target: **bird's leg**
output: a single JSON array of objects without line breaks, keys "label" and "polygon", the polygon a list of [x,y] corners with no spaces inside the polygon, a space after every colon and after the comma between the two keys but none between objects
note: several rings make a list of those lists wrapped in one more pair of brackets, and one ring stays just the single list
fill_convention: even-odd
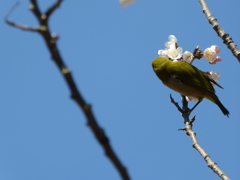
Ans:
[{"label": "bird's leg", "polygon": [[184,123],[189,122],[190,122],[189,117],[190,113],[195,109],[202,100],[200,100],[194,105],[192,109],[188,108],[188,100],[187,102],[186,96],[181,94],[182,100],[182,108],[179,107],[179,106],[174,100],[171,95],[170,93],[170,98],[172,103],[177,107],[180,112],[181,112],[184,119]]},{"label": "bird's leg", "polygon": [[192,110],[191,108],[189,114],[200,104],[201,101],[202,103],[202,100],[200,100],[193,106]]}]

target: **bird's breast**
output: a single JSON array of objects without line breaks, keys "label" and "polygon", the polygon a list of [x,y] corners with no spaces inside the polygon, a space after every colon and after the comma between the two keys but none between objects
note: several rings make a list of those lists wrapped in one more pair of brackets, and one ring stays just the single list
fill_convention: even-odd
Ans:
[{"label": "bird's breast", "polygon": [[196,88],[187,84],[176,78],[172,76],[170,76],[164,83],[166,86],[175,91],[186,96],[189,96],[194,97],[200,99],[202,99],[204,97],[204,93],[203,91]]}]

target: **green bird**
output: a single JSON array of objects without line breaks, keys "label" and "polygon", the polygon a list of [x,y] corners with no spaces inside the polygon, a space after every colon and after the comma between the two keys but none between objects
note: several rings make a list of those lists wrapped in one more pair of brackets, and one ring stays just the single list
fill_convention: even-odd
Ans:
[{"label": "green bird", "polygon": [[212,82],[221,88],[222,88],[219,84],[212,79],[207,73],[201,71],[197,68],[188,63],[184,62],[174,62],[164,57],[159,57],[154,60],[153,59],[152,66],[154,71],[158,77],[162,82],[165,85],[171,89],[183,95],[190,97],[194,97],[201,101],[205,98],[211,101],[216,104],[220,108],[224,115],[229,115],[229,112],[223,105],[220,101],[215,93],[215,89],[213,87]]}]

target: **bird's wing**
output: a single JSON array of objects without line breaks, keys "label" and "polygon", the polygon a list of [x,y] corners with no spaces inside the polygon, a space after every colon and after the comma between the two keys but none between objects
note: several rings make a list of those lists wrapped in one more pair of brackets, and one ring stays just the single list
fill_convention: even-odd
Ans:
[{"label": "bird's wing", "polygon": [[203,72],[203,73],[210,81],[211,82],[217,86],[223,89],[225,89],[220,85],[216,82],[216,81],[212,79],[210,75],[209,76],[208,72]]},{"label": "bird's wing", "polygon": [[[198,89],[203,91],[206,92],[213,94],[215,93],[215,91],[211,83],[211,82],[210,78],[197,68],[187,63],[183,62],[173,62],[172,75],[181,82]],[[213,79],[214,83],[216,83]]]}]

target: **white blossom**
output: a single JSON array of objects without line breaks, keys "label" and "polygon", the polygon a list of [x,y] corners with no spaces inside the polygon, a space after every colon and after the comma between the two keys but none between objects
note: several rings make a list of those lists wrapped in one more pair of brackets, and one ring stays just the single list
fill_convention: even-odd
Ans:
[{"label": "white blossom", "polygon": [[216,53],[219,53],[220,51],[220,47],[216,45],[213,45],[209,48],[213,49]]},{"label": "white blossom", "polygon": [[183,49],[180,47],[175,46],[177,45],[177,39],[174,35],[170,35],[168,38],[168,41],[164,44],[166,47],[167,48],[163,50],[159,50],[158,53],[160,57],[164,57],[172,59],[174,61],[178,59],[181,59],[183,54],[182,53]]},{"label": "white blossom", "polygon": [[169,39],[165,44],[164,43],[165,47],[170,48],[174,48],[172,47],[176,48],[177,39],[174,35],[170,35],[168,39]]},{"label": "white blossom", "polygon": [[206,60],[210,63],[214,62],[215,58],[216,60],[217,55],[216,51],[211,48],[208,48],[204,50],[204,54],[203,55]]},{"label": "white blossom", "polygon": [[210,76],[214,81],[218,82],[220,79],[220,73],[216,71],[213,71],[213,70],[209,72]]},{"label": "white blossom", "polygon": [[211,64],[216,64],[216,63],[221,61],[222,60],[220,56],[216,56],[218,55],[216,54],[220,52],[220,47],[215,45],[212,45],[211,47],[204,50],[204,54],[203,55],[206,60]]},{"label": "white blossom", "polygon": [[169,58],[173,59],[174,60],[178,59],[182,57],[182,48],[180,47],[176,48],[169,48],[167,52]]},{"label": "white blossom", "polygon": [[186,62],[190,64],[192,61],[194,57],[193,54],[188,51],[185,51],[183,55],[183,60]]},{"label": "white blossom", "polygon": [[168,58],[168,50],[166,49],[162,50],[159,50],[158,53],[160,57],[164,57]]},{"label": "white blossom", "polygon": [[209,64],[216,64],[218,62],[222,61],[221,57],[220,56],[216,56],[215,60]]}]

